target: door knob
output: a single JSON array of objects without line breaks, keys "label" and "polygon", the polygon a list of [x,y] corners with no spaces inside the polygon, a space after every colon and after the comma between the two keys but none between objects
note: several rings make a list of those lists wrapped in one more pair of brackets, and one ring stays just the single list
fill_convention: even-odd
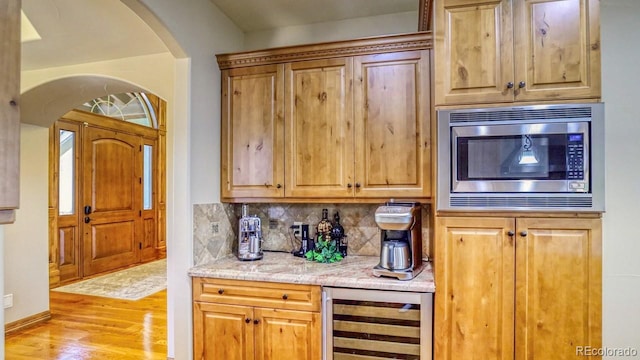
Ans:
[{"label": "door knob", "polygon": [[87,205],[88,206],[84,206],[84,214],[87,215],[91,214],[92,210],[91,206]]},{"label": "door knob", "polygon": [[259,319],[255,319],[254,318],[253,323],[257,325],[258,323],[259,325],[260,320]]},{"label": "door knob", "polygon": [[246,322],[247,324],[251,322],[251,319],[250,318],[246,318],[245,320],[245,324]]},{"label": "door knob", "polygon": [[520,236],[525,237],[529,234],[526,232],[528,231],[524,230],[520,232]]},{"label": "door knob", "polygon": [[84,223],[86,224],[90,223],[91,220],[90,217],[86,216],[84,219]]},{"label": "door knob", "polygon": [[511,237],[515,235],[515,232],[513,230],[509,230],[507,234]]},{"label": "door knob", "polygon": [[288,294],[283,294],[282,297],[283,300],[287,300],[288,298]]},{"label": "door knob", "polygon": [[527,85],[526,84],[524,81],[520,81],[518,85],[520,89],[521,88],[523,88]]},{"label": "door knob", "polygon": [[218,294],[222,295],[224,293],[224,289],[220,288],[219,290],[218,288]]},{"label": "door knob", "polygon": [[512,89],[514,87],[514,83],[512,82],[508,82],[506,85],[506,86],[508,89]]}]

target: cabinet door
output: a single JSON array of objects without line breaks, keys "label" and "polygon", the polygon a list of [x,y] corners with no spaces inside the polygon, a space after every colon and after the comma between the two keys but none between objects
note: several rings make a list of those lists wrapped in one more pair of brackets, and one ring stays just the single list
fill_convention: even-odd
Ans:
[{"label": "cabinet door", "polygon": [[269,65],[226,70],[222,74],[222,103],[221,186],[222,198],[265,197],[275,198],[284,196],[284,157],[283,138],[284,126],[282,113],[284,84],[283,65]]},{"label": "cabinet door", "polygon": [[601,298],[602,294],[601,263],[601,219],[541,219],[518,219],[518,233],[516,243],[516,359],[576,359],[578,347],[590,346],[595,349],[601,348]]},{"label": "cabinet door", "polygon": [[223,359],[228,360],[250,360],[254,359],[253,312],[251,307],[224,305],[199,302],[194,302],[194,359],[203,360]]},{"label": "cabinet door", "polygon": [[352,78],[352,58],[338,58],[334,59],[288,63],[285,68],[286,114],[285,136],[286,184],[285,194],[289,197],[353,197],[353,137]]},{"label": "cabinet door", "polygon": [[444,0],[436,2],[435,35],[435,105],[508,102],[513,100],[513,91],[506,85],[513,80],[513,50],[511,0]]},{"label": "cabinet door", "polygon": [[19,205],[19,177],[20,115],[18,103],[20,91],[20,0],[9,0],[3,2],[0,8],[0,41],[2,48],[0,55],[0,98],[0,224],[11,223],[15,220],[15,210]]},{"label": "cabinet door", "polygon": [[435,322],[435,359],[444,360],[473,359],[512,359],[514,348],[514,251],[513,236],[509,236],[509,231],[514,229],[514,220],[509,218],[452,218],[438,218],[436,222],[436,235],[435,280],[438,285],[436,293]]},{"label": "cabinet door", "polygon": [[514,20],[516,100],[554,100],[559,99],[600,97],[600,59],[599,0],[521,0],[514,2]]},{"label": "cabinet door", "polygon": [[425,197],[430,195],[430,180],[431,172],[430,105],[429,52],[425,50],[363,56],[354,58],[354,67],[355,159],[355,196],[360,197]]},{"label": "cabinet door", "polygon": [[322,359],[321,338],[321,320],[320,313],[261,308],[255,308],[254,313],[258,323],[255,327],[255,360],[277,360],[281,359],[310,360],[318,360]]}]

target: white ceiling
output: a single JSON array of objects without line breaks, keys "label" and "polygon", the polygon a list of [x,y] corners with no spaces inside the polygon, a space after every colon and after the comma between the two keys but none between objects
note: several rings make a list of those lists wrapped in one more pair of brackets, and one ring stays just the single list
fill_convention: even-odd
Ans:
[{"label": "white ceiling", "polygon": [[120,1],[116,0],[22,0],[22,10],[42,39],[22,43],[22,70],[30,70],[114,59],[142,55],[167,52],[167,47],[143,21],[131,10]]},{"label": "white ceiling", "polygon": [[[27,41],[22,43],[22,70],[31,70],[159,53],[169,52],[167,48],[149,27],[126,6],[119,0],[22,0],[22,9],[40,36],[40,40]],[[417,11],[419,0],[209,0],[217,6],[240,28],[246,32],[276,28],[286,26],[307,24],[362,17],[413,11]]]}]

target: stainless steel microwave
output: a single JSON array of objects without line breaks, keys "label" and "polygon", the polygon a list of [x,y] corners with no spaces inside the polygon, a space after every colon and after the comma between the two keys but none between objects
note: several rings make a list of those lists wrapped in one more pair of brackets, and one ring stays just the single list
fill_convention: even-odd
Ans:
[{"label": "stainless steel microwave", "polygon": [[438,137],[437,155],[438,175],[437,210],[519,210],[568,211],[604,211],[604,103],[585,103],[579,104],[545,105],[449,110],[437,111]]}]

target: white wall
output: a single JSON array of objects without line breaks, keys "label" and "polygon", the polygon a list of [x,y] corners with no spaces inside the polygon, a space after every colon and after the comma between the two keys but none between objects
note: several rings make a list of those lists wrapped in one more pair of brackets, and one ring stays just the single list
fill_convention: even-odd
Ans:
[{"label": "white wall", "polygon": [[16,212],[16,220],[13,224],[5,225],[4,270],[5,277],[4,294],[13,294],[13,300],[14,306],[4,311],[5,322],[9,323],[36,314],[49,310],[48,275],[48,182],[48,140],[49,132],[47,128],[32,125],[22,124],[20,138],[20,207]]},{"label": "white wall", "polygon": [[640,359],[640,261],[640,234],[637,224],[640,213],[640,187],[637,182],[640,177],[640,153],[637,148],[640,135],[640,112],[638,108],[638,94],[635,90],[640,82],[640,72],[637,67],[640,62],[640,49],[635,42],[640,36],[640,0],[601,0],[602,66],[603,98],[606,109],[606,212],[603,219],[603,342],[605,347],[617,348],[634,347],[639,353],[634,359]]},{"label": "white wall", "polygon": [[170,0],[139,0],[160,20],[188,57],[176,62],[174,125],[170,130],[175,145],[173,155],[174,172],[168,182],[174,184],[168,195],[168,239],[167,243],[168,269],[168,296],[167,311],[168,333],[168,356],[179,360],[192,358],[192,314],[191,285],[188,271],[193,265],[193,249],[192,222],[193,204],[219,202],[220,154],[220,72],[216,64],[215,54],[241,50],[243,43],[243,33],[208,0],[192,0],[185,2]]},{"label": "white wall", "polygon": [[274,47],[351,39],[389,34],[411,33],[417,31],[418,23],[418,11],[400,13],[345,20],[319,23],[307,25],[283,27],[278,29],[250,32],[245,35],[245,50],[253,50]]}]

